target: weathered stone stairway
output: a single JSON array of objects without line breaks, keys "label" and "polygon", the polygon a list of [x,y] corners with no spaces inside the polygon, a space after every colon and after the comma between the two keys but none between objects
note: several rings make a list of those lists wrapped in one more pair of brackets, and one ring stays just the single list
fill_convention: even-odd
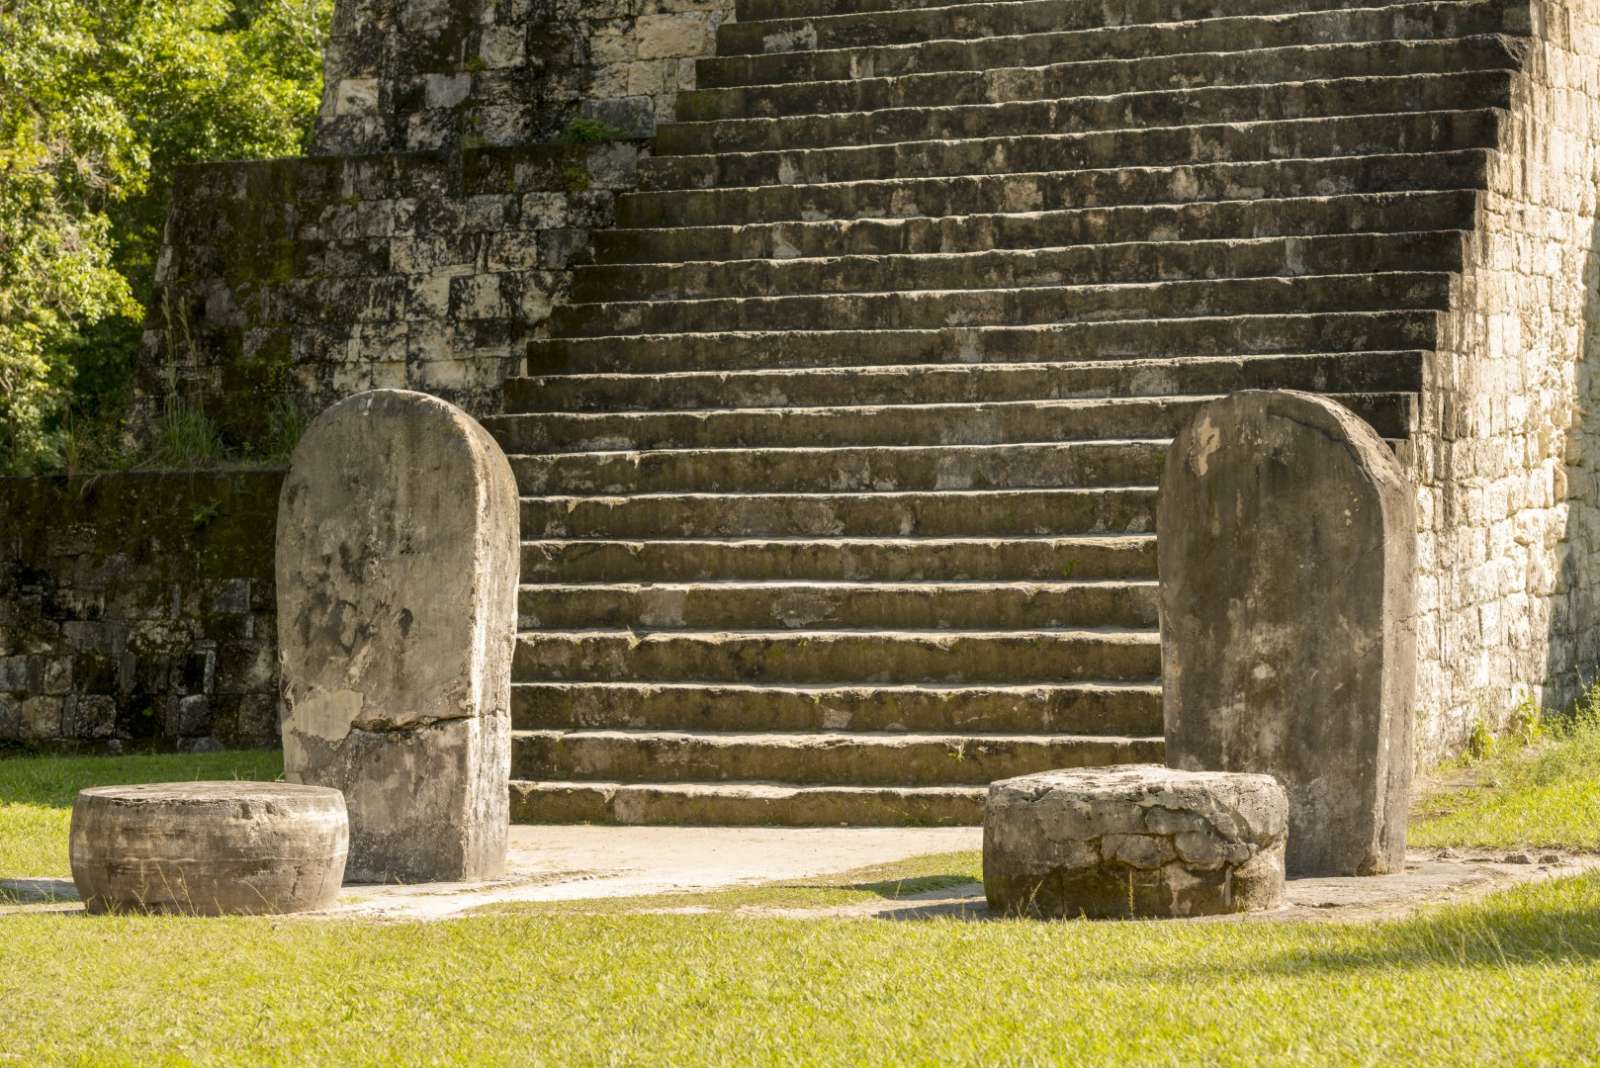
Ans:
[{"label": "weathered stone stairway", "polygon": [[1439,313],[1449,307],[1526,20],[1525,8],[1497,2],[1396,3],[1354,8],[1326,0],[1037,0],[952,4],[922,0],[740,0],[739,11],[643,168],[644,190],[619,199],[617,229],[597,234],[597,263],[586,267],[491,425],[511,455],[524,496],[522,622],[516,666],[513,811],[523,821],[810,823],[976,822],[989,780],[1051,767],[1161,758],[1152,507],[1162,454],[1177,422],[1205,397],[1252,386],[1336,393],[1390,438],[1404,438]]}]

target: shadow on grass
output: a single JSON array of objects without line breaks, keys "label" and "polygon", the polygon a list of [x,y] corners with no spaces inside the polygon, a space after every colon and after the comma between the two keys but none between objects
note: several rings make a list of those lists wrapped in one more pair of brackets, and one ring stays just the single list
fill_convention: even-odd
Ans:
[{"label": "shadow on grass", "polygon": [[1286,978],[1358,972],[1379,973],[1442,967],[1483,969],[1600,963],[1600,877],[1590,875],[1522,886],[1476,903],[1440,907],[1409,918],[1372,924],[1311,924],[1301,928],[1291,948],[1264,947],[1261,955],[1240,963],[1215,964],[1204,959],[1212,955],[1206,942],[1218,938],[1254,939],[1281,925],[1253,924],[1246,928],[1197,926],[1196,959],[1168,967],[1108,969],[1107,977],[1165,982],[1184,981],[1246,982],[1274,976]]},{"label": "shadow on grass", "polygon": [[972,884],[972,876],[963,874],[943,874],[897,879],[886,879],[881,881],[831,884],[821,883],[808,883],[805,888],[810,889],[868,893],[890,900],[900,900]]}]

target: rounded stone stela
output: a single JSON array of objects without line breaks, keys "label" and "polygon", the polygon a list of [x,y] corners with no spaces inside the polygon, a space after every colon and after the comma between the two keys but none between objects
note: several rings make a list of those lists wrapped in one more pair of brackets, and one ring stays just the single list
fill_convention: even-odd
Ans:
[{"label": "rounded stone stela", "polygon": [[72,809],[70,855],[74,882],[88,912],[153,912],[198,915],[281,914],[315,910],[333,904],[342,883],[350,839],[344,797],[335,789],[283,783],[224,781],[100,787],[81,790]]},{"label": "rounded stone stela", "polygon": [[1272,909],[1282,902],[1288,803],[1284,789],[1268,774],[1181,771],[1149,764],[1045,772],[992,783],[985,808],[983,859],[985,893],[991,909],[1004,914],[1060,918],[1158,918],[1212,915]]}]

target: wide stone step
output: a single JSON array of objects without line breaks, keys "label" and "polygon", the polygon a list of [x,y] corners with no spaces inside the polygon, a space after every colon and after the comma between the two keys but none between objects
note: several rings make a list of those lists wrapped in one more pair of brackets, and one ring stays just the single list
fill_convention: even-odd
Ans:
[{"label": "wide stone step", "polygon": [[517,780],[600,781],[732,781],[777,780],[806,785],[859,786],[923,786],[984,785],[999,779],[1057,768],[1160,761],[1164,746],[1161,738],[1052,734],[982,735],[816,732],[726,733],[571,730],[514,732],[512,743],[512,777]]},{"label": "wide stone step", "polygon": [[728,685],[633,683],[520,683],[512,691],[513,724],[518,729],[550,729],[831,730],[953,732],[992,732],[1154,735],[1162,732],[1161,692],[1158,684],[1089,682],[1068,684],[954,687],[891,685],[864,687]]},{"label": "wide stone step", "polygon": [[1096,285],[799,295],[795,296],[625,302],[573,305],[557,309],[551,320],[551,331],[567,337],[671,334],[709,331],[800,331],[822,322],[840,330],[902,330],[1234,315],[1255,315],[1282,312],[1357,311],[1388,309],[1449,310],[1455,278],[1447,272],[1398,271],[1394,272]]},{"label": "wide stone step", "polygon": [[[490,428],[509,453],[523,492],[578,492],[577,486],[628,479],[630,469],[643,485],[669,469],[710,474],[729,472],[728,462],[747,472],[803,471],[787,457],[810,453],[814,478],[870,479],[857,457],[874,451],[884,458],[879,474],[908,469],[937,455],[939,469],[954,478],[956,465],[996,463],[1001,450],[1067,443],[1059,457],[1042,461],[1120,470],[1148,447],[1117,442],[1169,438],[1205,396],[1158,396],[1077,400],[1028,399],[1008,402],[806,408],[790,407],[619,413],[544,413],[492,417]],[[1384,437],[1403,438],[1410,429],[1408,393],[1340,395],[1340,401],[1368,420]],[[623,487],[589,492],[629,492]]]},{"label": "wide stone step", "polygon": [[820,826],[953,826],[981,824],[987,787],[871,787],[867,786],[809,787],[771,783],[638,783],[511,781],[511,819],[519,824],[580,823],[635,825]]},{"label": "wide stone step", "polygon": [[[933,8],[947,8],[957,13],[967,4],[982,5],[992,4],[996,0],[735,0],[736,19],[741,22]],[[1248,11],[1263,14],[1319,10],[1340,6],[1339,0],[1249,0],[1248,4],[1215,0],[1171,0],[1157,10],[1155,21],[1216,17]],[[1125,12],[1151,10],[1143,6],[1132,8],[1100,3],[1098,7],[1106,24],[1125,24],[1133,20]],[[1410,0],[1364,0],[1364,6],[1377,7]]]},{"label": "wide stone step", "polygon": [[1464,230],[1188,241],[1164,240],[951,253],[928,253],[665,264],[624,264],[582,267],[575,273],[573,302],[642,301],[889,291],[981,289],[1332,274],[1412,270],[1457,271],[1462,266]]},{"label": "wide stone step", "polygon": [[680,449],[626,453],[563,453],[513,457],[513,469],[523,495],[555,493],[564,495],[655,494],[678,492],[757,493],[902,492],[948,490],[1051,488],[1157,483],[1167,443],[1163,441],[892,447],[887,446],[756,448],[689,450]]},{"label": "wide stone step", "polygon": [[1520,67],[1522,49],[1514,39],[1493,35],[1435,40],[1385,40],[1177,54],[1134,59],[1093,59],[1033,66],[949,71],[899,76],[698,89],[678,93],[675,112],[680,122],[867,111],[890,108],[974,105],[1163,90],[1391,75],[1398,71],[1421,75]]},{"label": "wide stone step", "polygon": [[784,149],[1112,130],[1147,126],[1174,127],[1227,123],[1510,106],[1513,72],[1493,70],[1438,74],[1420,74],[1138,92],[1104,96],[1075,95],[1062,98],[965,105],[943,104],[839,113],[670,123],[659,128],[655,144],[658,155],[769,151]]},{"label": "wide stone step", "polygon": [[[663,218],[662,228],[603,230],[596,233],[599,263],[608,268],[633,263],[812,258],[892,254],[942,254],[1065,247],[1084,244],[1322,236],[1366,232],[1461,230],[1471,226],[1488,157],[1475,150],[1430,156],[1386,156],[1114,171],[1107,170],[791,187],[769,187],[629,195],[619,200],[619,212],[636,224]],[[1432,184],[1427,190],[1400,190],[1406,182]],[[1289,197],[1272,194],[1281,187],[1294,191]]]},{"label": "wide stone step", "polygon": [[[1167,438],[1202,398],[1155,398],[1100,400],[1027,400],[1001,403],[822,407],[768,407],[690,411],[525,414],[489,417],[485,422],[509,454],[520,477],[562,462],[525,453],[615,453],[631,462],[648,463],[640,450],[802,449],[816,451],[818,463],[849,462],[849,456],[836,447],[883,446],[972,446],[1102,439]],[[1384,407],[1387,402],[1363,399],[1355,403]]]},{"label": "wide stone step", "polygon": [[1122,488],[795,494],[736,494],[680,493],[607,497],[553,496],[526,498],[521,503],[522,535],[535,539],[567,539],[837,537],[950,538],[1119,534],[1145,534],[1153,530],[1154,486]]},{"label": "wide stone step", "polygon": [[518,635],[513,667],[514,681],[660,681],[803,683],[1001,683],[1112,680],[1149,682],[1160,674],[1159,636],[1150,630],[924,631],[866,631],[832,630],[741,632],[525,632]]},{"label": "wide stone step", "polygon": [[1011,0],[1007,2],[970,2],[947,6],[898,10],[846,11],[828,15],[781,13],[772,18],[724,22],[718,30],[716,52],[724,56],[899,44],[940,39],[964,39],[1155,24],[1251,15],[1276,16],[1336,8],[1335,0],[1304,0],[1291,4],[1278,0],[1244,0],[1224,7],[1214,2],[1176,3],[1171,0],[1124,0],[1113,6],[1094,0]]},{"label": "wide stone step", "polygon": [[831,628],[913,630],[962,629],[1043,629],[1106,626],[1134,628],[1157,626],[1154,582],[1058,582],[958,583],[826,583],[814,582],[525,585],[519,590],[519,610],[522,629],[626,628],[632,630],[712,629],[767,630]]},{"label": "wide stone step", "polygon": [[1019,135],[952,140],[928,140],[856,146],[652,157],[639,164],[642,189],[670,189],[773,185],[890,179],[903,175],[932,176],[980,175],[1088,168],[1126,167],[1429,152],[1495,147],[1498,142],[1498,112],[1490,108],[1204,125],[1108,130],[1079,133]]},{"label": "wide stone step", "polygon": [[1187,53],[1400,39],[1430,39],[1529,32],[1527,8],[1484,0],[1480,2],[1398,4],[1386,7],[1345,9],[1274,16],[1221,17],[1147,24],[955,39],[947,37],[909,44],[871,45],[747,55],[721,55],[696,61],[696,84],[702,88],[870,78],[945,71],[1037,66],[1084,60],[1130,59]]},{"label": "wide stone step", "polygon": [[521,575],[524,582],[666,582],[807,580],[816,581],[884,581],[1153,580],[1156,572],[1154,539],[1144,535],[1053,538],[911,539],[836,538],[757,540],[552,540],[523,542]]},{"label": "wide stone step", "polygon": [[1027,363],[1191,356],[1273,354],[1434,348],[1438,313],[1429,309],[1139,319],[1026,326],[881,330],[797,330],[538,339],[529,343],[529,374],[629,372],[636,374],[720,370],[847,367],[944,363]]},{"label": "wide stone step", "polygon": [[1231,393],[1246,388],[1298,389],[1313,392],[1358,393],[1419,392],[1423,352],[1411,351],[1175,358],[1072,364],[1002,364],[967,366],[856,367],[803,370],[576,375],[509,379],[504,390],[509,411],[562,413],[750,407],[810,407],[834,405],[902,405],[1026,401],[1079,398]]},{"label": "wide stone step", "polygon": [[[601,263],[808,257],[866,253],[958,252],[1141,240],[1152,236],[1197,239],[1315,235],[1373,230],[1462,229],[1472,220],[1462,208],[1486,182],[1488,155],[1483,149],[1449,152],[1063,171],[639,193],[626,194],[616,202],[620,229],[596,232],[596,253]],[[1420,212],[1413,220],[1393,214],[1403,208]]]}]

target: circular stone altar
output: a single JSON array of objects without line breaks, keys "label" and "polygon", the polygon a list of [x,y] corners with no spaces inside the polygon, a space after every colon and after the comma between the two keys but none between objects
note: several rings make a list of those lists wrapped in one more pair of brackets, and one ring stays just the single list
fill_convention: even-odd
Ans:
[{"label": "circular stone altar", "polygon": [[1282,901],[1288,804],[1284,789],[1270,775],[1220,772],[1187,772],[1150,764],[1043,772],[996,782],[990,786],[985,813],[983,851],[984,886],[988,903],[996,912],[1062,918],[1121,918],[1199,916],[1276,908]]},{"label": "circular stone altar", "polygon": [[333,903],[342,883],[349,841],[345,801],[337,789],[282,783],[227,781],[96,787],[78,793],[71,819],[70,854],[74,883],[89,913],[131,911],[202,915],[291,913],[323,908]]}]

